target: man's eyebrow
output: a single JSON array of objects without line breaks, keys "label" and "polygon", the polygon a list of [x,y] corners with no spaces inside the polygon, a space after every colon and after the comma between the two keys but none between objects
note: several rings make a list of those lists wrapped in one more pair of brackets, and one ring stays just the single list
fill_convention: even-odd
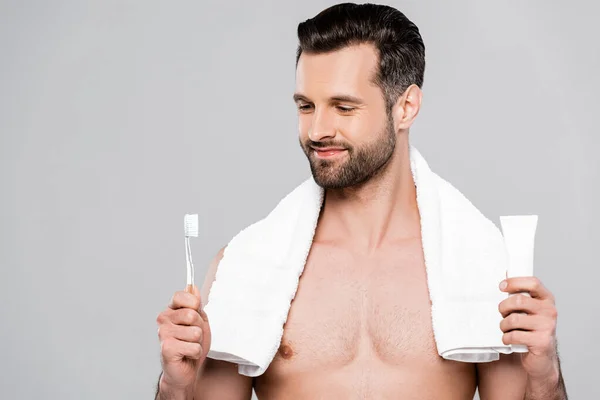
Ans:
[{"label": "man's eyebrow", "polygon": [[[332,96],[329,100],[332,102],[341,102],[358,104],[362,104],[363,100],[357,97],[349,95],[340,94]],[[294,102],[302,101],[305,102],[310,102],[310,100],[304,95],[300,93],[294,93],[293,98]]]},{"label": "man's eyebrow", "polygon": [[294,102],[296,103],[299,101],[309,102],[308,98],[305,96],[299,93],[294,93],[293,98]]},{"label": "man's eyebrow", "polygon": [[329,99],[333,102],[342,102],[347,103],[362,104],[363,100],[357,97],[350,95],[335,95]]}]

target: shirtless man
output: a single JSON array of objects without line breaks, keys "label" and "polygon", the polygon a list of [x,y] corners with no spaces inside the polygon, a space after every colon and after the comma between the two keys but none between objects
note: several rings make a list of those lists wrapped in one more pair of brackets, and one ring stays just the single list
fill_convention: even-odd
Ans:
[{"label": "shirtless man", "polygon": [[329,9],[298,26],[299,43],[294,100],[298,108],[300,145],[307,156],[315,182],[327,190],[314,241],[285,325],[280,348],[265,374],[255,378],[239,375],[237,365],[206,358],[210,343],[210,325],[203,310],[223,251],[219,252],[210,266],[201,291],[175,293],[167,309],[158,316],[163,371],[159,380],[158,399],[208,399],[249,400],[254,387],[259,399],[379,399],[472,400],[477,386],[482,400],[567,399],[555,343],[556,310],[552,295],[536,278],[515,278],[507,280],[506,292],[531,292],[532,298],[518,295],[499,303],[504,343],[527,344],[529,353],[502,355],[500,361],[478,364],[449,361],[438,356],[434,340],[415,189],[409,163],[408,133],[421,105],[424,68],[424,46],[417,27],[397,10],[386,6],[344,4]]}]

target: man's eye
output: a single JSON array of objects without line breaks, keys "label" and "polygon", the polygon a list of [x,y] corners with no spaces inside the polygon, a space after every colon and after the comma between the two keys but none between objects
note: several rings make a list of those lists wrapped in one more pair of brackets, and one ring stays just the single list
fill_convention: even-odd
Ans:
[{"label": "man's eye", "polygon": [[299,104],[298,107],[299,110],[302,111],[309,111],[311,108],[311,106],[307,104]]},{"label": "man's eye", "polygon": [[343,113],[348,113],[353,111],[354,109],[353,107],[339,106],[337,106],[337,109]]}]

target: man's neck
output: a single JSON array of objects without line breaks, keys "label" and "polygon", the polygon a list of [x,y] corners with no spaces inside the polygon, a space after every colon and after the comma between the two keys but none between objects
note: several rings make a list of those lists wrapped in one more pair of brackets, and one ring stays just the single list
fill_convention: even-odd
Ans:
[{"label": "man's neck", "polygon": [[326,190],[325,201],[314,241],[331,241],[348,246],[361,253],[371,253],[377,249],[404,239],[417,237],[420,233],[419,214],[416,199],[416,191],[410,167],[408,144],[399,141],[391,160],[377,176],[358,186],[336,190]]}]

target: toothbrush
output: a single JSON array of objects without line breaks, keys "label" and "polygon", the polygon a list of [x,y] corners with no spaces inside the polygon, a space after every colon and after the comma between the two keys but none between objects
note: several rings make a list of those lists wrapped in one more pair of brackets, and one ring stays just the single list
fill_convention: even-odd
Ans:
[{"label": "toothbrush", "polygon": [[191,237],[198,237],[198,214],[186,214],[184,218],[185,242],[186,252],[187,274],[187,280],[186,291],[193,294],[194,276],[194,268],[193,264],[190,244],[189,239]]}]

